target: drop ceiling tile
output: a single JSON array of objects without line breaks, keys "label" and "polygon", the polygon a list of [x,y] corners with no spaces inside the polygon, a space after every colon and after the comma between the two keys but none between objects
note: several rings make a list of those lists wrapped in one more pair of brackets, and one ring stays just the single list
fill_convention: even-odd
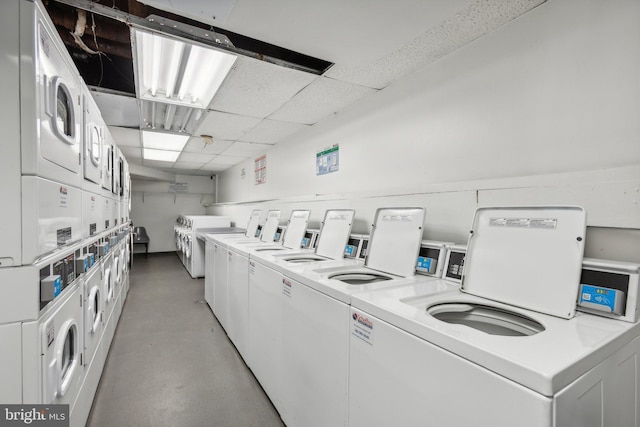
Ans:
[{"label": "drop ceiling tile", "polygon": [[181,161],[179,160],[171,167],[174,169],[185,169],[189,170],[196,169],[200,169],[203,165],[203,163],[197,163],[185,161]]},{"label": "drop ceiling tile", "polygon": [[275,144],[285,138],[309,127],[309,125],[297,123],[295,123],[265,119],[252,129],[246,134],[240,138],[241,141],[268,144]]},{"label": "drop ceiling tile", "polygon": [[235,65],[211,103],[209,108],[214,110],[255,117],[264,118],[275,112],[286,102],[297,93],[316,79],[317,75],[306,73],[255,59],[246,57],[239,57]]},{"label": "drop ceiling tile", "polygon": [[236,140],[258,124],[262,120],[259,118],[251,117],[215,111],[210,111],[204,120],[196,130],[195,135],[211,135],[214,139],[231,140]]},{"label": "drop ceiling tile", "polygon": [[233,165],[237,164],[245,160],[251,156],[232,156],[220,155],[215,157],[212,161],[207,164],[208,165],[214,164]]},{"label": "drop ceiling tile", "polygon": [[140,131],[137,129],[109,126],[108,128],[115,142],[118,147],[126,146],[135,147],[141,147],[141,138]]},{"label": "drop ceiling tile", "polygon": [[137,99],[133,97],[101,92],[91,91],[91,94],[95,101],[99,109],[106,124],[110,126],[135,127],[140,127],[139,108]]},{"label": "drop ceiling tile", "polygon": [[212,172],[221,172],[233,166],[234,165],[226,164],[217,164],[212,162],[206,165],[199,170],[204,170]]},{"label": "drop ceiling tile", "polygon": [[521,0],[505,2],[501,0],[486,0],[472,2],[437,25],[430,26],[428,30],[412,39],[408,39],[402,46],[380,57],[355,64],[343,62],[338,62],[325,73],[326,77],[342,80],[373,88],[383,88],[393,81],[430,64],[538,6],[547,0]]},{"label": "drop ceiling tile", "polygon": [[178,162],[182,162],[197,163],[201,166],[210,161],[217,155],[213,154],[191,153],[183,151],[179,158],[178,157]]},{"label": "drop ceiling tile", "polygon": [[143,166],[147,167],[158,168],[171,168],[172,166],[175,162],[169,162],[153,160],[143,160]]},{"label": "drop ceiling tile", "polygon": [[215,155],[220,154],[230,146],[233,144],[233,141],[225,140],[214,139],[214,142],[210,144],[205,143],[203,139],[198,137],[192,137],[186,145],[183,150],[183,152],[206,154],[210,154]]},{"label": "drop ceiling tile", "polygon": [[142,158],[142,151],[140,147],[123,146],[119,146],[119,148],[125,157],[128,161],[135,158],[140,159]]},{"label": "drop ceiling tile", "polygon": [[371,94],[376,92],[376,90],[351,83],[320,77],[296,95],[280,109],[269,117],[272,119],[305,124],[313,124],[326,117],[355,103],[361,99]]},{"label": "drop ceiling tile", "polygon": [[225,156],[253,156],[264,152],[273,146],[268,144],[263,144],[243,142],[236,142],[221,154]]}]

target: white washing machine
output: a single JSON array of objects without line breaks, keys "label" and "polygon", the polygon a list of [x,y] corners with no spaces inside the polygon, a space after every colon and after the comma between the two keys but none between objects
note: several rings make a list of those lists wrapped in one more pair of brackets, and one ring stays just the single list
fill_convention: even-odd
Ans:
[{"label": "white washing machine", "polygon": [[83,138],[83,173],[84,179],[82,185],[83,190],[87,190],[93,193],[99,193],[101,189],[102,159],[102,149],[106,125],[96,104],[87,87],[83,85],[82,89],[83,99],[83,115],[84,119],[83,124],[84,133]]},{"label": "white washing machine", "polygon": [[424,208],[383,208],[376,211],[369,253],[365,268],[352,260],[334,261],[280,271],[257,262],[249,275],[249,365],[285,421],[289,425],[346,425],[347,416],[348,320],[351,294],[360,291],[398,285],[424,279],[414,276],[417,256],[421,242]]},{"label": "white washing machine", "polygon": [[70,404],[70,418],[74,418],[75,406],[84,377],[84,370],[82,365],[83,341],[83,323],[82,294],[78,281],[70,285],[64,295],[54,301],[37,321],[25,322],[22,326],[23,352],[23,399],[24,403]]},{"label": "white washing machine", "polygon": [[310,249],[308,231],[306,231],[302,241],[302,249],[272,253],[268,252],[266,253],[256,254],[258,258],[264,259],[274,266],[274,269],[279,270],[296,265],[312,262],[324,262],[334,260],[342,260],[344,255],[346,245],[349,238],[355,212],[354,210],[342,209],[326,210],[322,223],[322,227],[318,234],[317,238],[313,237],[313,241],[317,243],[314,249]]},{"label": "white washing machine", "polygon": [[[78,288],[78,280],[76,276],[76,259],[81,255],[79,246],[63,248],[52,255],[40,259],[37,263],[26,266],[0,269],[0,290],[3,296],[0,300],[0,335],[2,339],[0,349],[0,379],[0,400],[9,403],[43,403],[43,381],[44,381],[41,356],[44,352],[41,346],[40,328],[63,306],[68,306],[70,293],[78,296],[72,300],[80,309],[78,334],[82,333],[81,294]],[[82,350],[82,336],[76,339],[79,345],[77,355],[79,360]],[[62,323],[58,321],[55,333],[59,332]],[[66,378],[76,377],[75,373]]]},{"label": "white washing machine", "polygon": [[423,425],[426,418],[437,425],[546,426],[587,426],[638,425],[638,370],[636,361],[640,352],[639,327],[632,316],[627,322],[575,311],[580,285],[586,295],[608,297],[609,302],[590,309],[618,318],[637,311],[638,265],[619,267],[616,274],[626,276],[617,283],[608,276],[602,281],[590,281],[581,285],[581,268],[586,218],[582,209],[573,207],[534,207],[530,208],[482,208],[477,211],[471,230],[461,289],[448,289],[441,280],[353,296],[351,316],[349,395],[349,424],[353,426],[398,425]]},{"label": "white washing machine", "polygon": [[[216,316],[225,329],[229,337],[251,368],[252,358],[248,342],[249,332],[250,291],[249,278],[250,272],[257,267],[251,259],[254,253],[267,253],[262,250],[275,251],[299,248],[306,229],[310,213],[308,210],[292,210],[287,225],[287,231],[281,246],[267,241],[254,245],[231,241],[228,242],[226,251],[220,250],[221,255],[227,254],[227,274],[226,287],[224,282],[216,282],[214,303],[217,311]],[[276,220],[276,216],[269,218],[263,230],[267,231],[273,229],[272,225]],[[264,234],[265,238],[274,234]],[[222,281],[223,277],[215,276]],[[220,259],[221,263],[225,261]]]},{"label": "white washing machine", "polygon": [[[246,229],[245,234],[238,234],[228,235],[224,234],[212,235],[207,236],[207,244],[205,250],[205,299],[214,313],[215,314],[217,310],[215,306],[216,285],[225,287],[225,294],[226,296],[227,276],[227,259],[228,253],[226,241],[235,241],[253,239],[256,233],[262,213],[262,210],[253,210],[250,215]],[[277,221],[279,217],[277,218],[272,218],[272,221]]]},{"label": "white washing machine", "polygon": [[205,276],[205,249],[203,244],[198,244],[197,234],[200,229],[223,228],[230,228],[230,218],[222,216],[206,215],[185,215],[186,226],[183,232],[183,239],[182,246],[184,254],[183,259],[183,263],[193,279]]},{"label": "white washing machine", "polygon": [[[75,406],[84,377],[84,369],[82,364],[84,348],[84,325],[81,280],[77,275],[76,262],[80,258],[81,246],[74,246],[58,253],[35,265],[23,268],[11,269],[16,273],[21,271],[26,274],[25,279],[20,285],[25,288],[37,289],[36,298],[25,305],[32,306],[37,305],[39,312],[37,318],[22,323],[22,361],[20,369],[22,373],[22,403],[69,404],[71,420],[76,419]],[[16,352],[15,346],[11,351]]]},{"label": "white washing machine", "polygon": [[213,311],[213,285],[215,272],[214,268],[215,258],[215,247],[214,238],[238,236],[243,236],[246,231],[245,229],[232,227],[224,228],[207,228],[201,229],[196,233],[197,243],[201,251],[203,246],[204,257],[204,290],[205,300]]}]

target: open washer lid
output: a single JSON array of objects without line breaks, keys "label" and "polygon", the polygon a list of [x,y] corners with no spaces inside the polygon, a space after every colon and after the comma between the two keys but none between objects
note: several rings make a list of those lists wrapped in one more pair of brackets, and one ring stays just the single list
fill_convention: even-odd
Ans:
[{"label": "open washer lid", "polygon": [[262,233],[260,239],[261,241],[266,242],[273,243],[274,241],[275,233],[279,223],[279,219],[281,214],[281,210],[269,210],[267,216],[266,223],[262,229]]},{"label": "open washer lid", "polygon": [[261,210],[253,210],[250,217],[248,224],[247,224],[245,236],[248,237],[254,238],[256,233],[257,227],[258,227],[260,218],[261,218],[262,212]]},{"label": "open washer lid", "polygon": [[369,249],[364,265],[372,269],[403,277],[414,276],[417,258],[422,239],[422,229],[425,213],[423,208],[380,208],[376,211],[369,245]]},{"label": "open washer lid", "polygon": [[554,207],[523,207],[479,208],[476,212],[469,241],[461,289],[467,293],[527,309],[563,318],[574,317],[580,278],[586,228],[586,215],[583,208],[570,206]]},{"label": "open washer lid", "polygon": [[292,210],[287,226],[282,245],[284,247],[294,249],[300,249],[301,245],[302,239],[306,231],[310,214],[310,210]]},{"label": "open washer lid", "polygon": [[349,209],[335,209],[326,211],[315,252],[318,255],[331,259],[339,259],[343,258],[346,244],[351,232],[355,210]]}]

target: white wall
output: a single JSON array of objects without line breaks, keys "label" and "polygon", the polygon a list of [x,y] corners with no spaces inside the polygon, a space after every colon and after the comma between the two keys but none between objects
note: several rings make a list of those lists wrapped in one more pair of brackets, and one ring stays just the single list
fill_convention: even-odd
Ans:
[{"label": "white wall", "polygon": [[[176,182],[187,183],[187,193],[170,192],[170,183],[163,181],[132,180],[132,201],[131,218],[134,226],[144,226],[150,238],[149,252],[166,252],[175,250],[173,227],[179,214],[205,214],[206,206],[212,204],[215,199],[215,177],[212,181],[211,177],[176,175]],[[143,250],[136,247],[136,251]]]},{"label": "white wall", "polygon": [[[425,238],[464,241],[475,208],[480,205],[533,203],[580,204],[588,210],[587,255],[640,261],[640,95],[640,2],[633,0],[552,0],[422,70],[395,83],[357,105],[325,120],[267,152],[267,183],[255,186],[252,179],[253,159],[228,170],[219,177],[219,201],[227,203],[210,208],[207,212],[233,216],[241,227],[253,206],[326,208],[349,205],[357,208],[356,228],[366,228],[375,207],[414,204],[427,207]],[[340,172],[322,176],[315,176],[315,153],[336,143],[340,145]],[[242,167],[248,172],[245,179],[240,178]]]}]

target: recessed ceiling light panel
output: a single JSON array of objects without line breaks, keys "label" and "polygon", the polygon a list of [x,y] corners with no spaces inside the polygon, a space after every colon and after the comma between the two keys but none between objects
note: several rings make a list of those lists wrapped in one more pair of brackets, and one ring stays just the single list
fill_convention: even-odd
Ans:
[{"label": "recessed ceiling light panel", "polygon": [[180,151],[170,151],[153,149],[143,148],[143,159],[147,160],[166,161],[164,162],[174,163],[180,155]]}]

